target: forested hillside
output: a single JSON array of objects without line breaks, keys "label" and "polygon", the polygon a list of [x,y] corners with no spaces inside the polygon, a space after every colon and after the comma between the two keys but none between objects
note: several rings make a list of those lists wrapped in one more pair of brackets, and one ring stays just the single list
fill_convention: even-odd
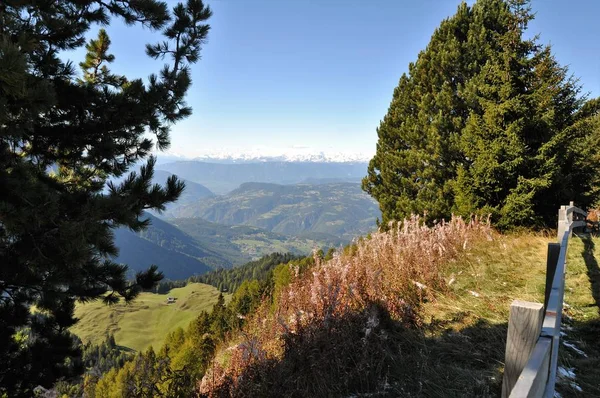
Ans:
[{"label": "forested hillside", "polygon": [[168,216],[181,218],[198,217],[216,223],[230,225],[249,225],[259,227],[273,232],[291,235],[325,234],[343,241],[349,242],[354,237],[371,232],[376,228],[376,220],[380,215],[376,203],[361,190],[359,184],[345,183],[281,185],[262,183],[244,183],[238,188],[226,195],[212,198],[181,206],[166,214]]},{"label": "forested hillside", "polygon": [[209,284],[216,287],[221,291],[232,292],[236,291],[244,281],[251,280],[265,281],[271,278],[270,274],[277,265],[286,264],[294,260],[300,258],[291,254],[286,254],[274,253],[263,257],[258,260],[247,263],[241,266],[230,269],[219,269],[206,274],[190,278],[191,282],[199,282]]}]

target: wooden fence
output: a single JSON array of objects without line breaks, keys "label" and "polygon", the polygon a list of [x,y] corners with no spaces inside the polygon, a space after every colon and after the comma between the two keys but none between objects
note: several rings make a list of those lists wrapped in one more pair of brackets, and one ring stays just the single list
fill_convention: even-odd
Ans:
[{"label": "wooden fence", "polygon": [[544,304],[525,302],[516,300],[511,304],[505,356],[505,369],[502,390],[502,397],[518,398],[523,397],[553,397],[557,373],[558,350],[560,343],[561,322],[563,303],[567,248],[573,229],[586,227],[586,212],[578,208],[571,202],[569,206],[561,206],[558,213],[558,243],[549,243],[548,248],[546,282]]}]

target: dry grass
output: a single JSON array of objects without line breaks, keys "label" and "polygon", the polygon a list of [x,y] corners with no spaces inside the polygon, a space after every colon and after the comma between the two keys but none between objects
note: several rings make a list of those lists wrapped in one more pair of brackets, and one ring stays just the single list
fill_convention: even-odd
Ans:
[{"label": "dry grass", "polygon": [[437,292],[448,292],[448,282],[444,276],[446,269],[474,243],[493,240],[494,234],[488,223],[475,219],[466,222],[459,218],[430,227],[423,225],[418,217],[412,217],[390,231],[373,234],[371,238],[359,241],[349,253],[337,255],[327,263],[319,263],[307,272],[296,277],[281,293],[275,311],[266,305],[259,311],[244,332],[245,341],[229,349],[232,353],[227,367],[214,367],[204,378],[200,387],[201,392],[208,395],[259,396],[294,396],[294,392],[317,396],[387,389],[381,381],[399,355],[396,349],[389,350],[388,335],[422,324],[419,309],[422,303],[435,300]]},{"label": "dry grass", "polygon": [[[485,223],[456,220],[430,229],[422,226],[414,219],[392,232],[374,235],[371,239],[359,242],[350,253],[342,254],[297,276],[283,292],[274,310],[268,303],[258,311],[247,327],[221,356],[228,358],[210,370],[199,385],[200,392],[208,396],[239,397],[372,397],[381,396],[398,397],[495,397],[500,395],[509,307],[514,299],[543,302],[547,244],[555,239],[554,234],[531,234],[497,235]],[[569,250],[566,300],[572,328],[565,337],[587,353],[588,357],[579,355],[568,347],[560,347],[561,366],[575,369],[579,391],[567,380],[560,379],[558,388],[563,397],[578,396],[600,396],[597,382],[600,378],[600,315],[597,310],[600,299],[600,240],[581,240],[575,236]]]},{"label": "dry grass", "polygon": [[[554,238],[539,234],[500,235],[492,242],[476,245],[457,262],[448,267],[451,274],[447,277],[454,281],[449,292],[440,296],[436,303],[427,304],[423,310],[425,319],[454,319],[459,313],[466,314],[475,322],[481,318],[492,324],[504,323],[508,318],[510,303],[515,299],[536,302],[543,302],[545,275],[545,262],[547,251],[547,244]],[[470,325],[462,322],[463,327]]]}]

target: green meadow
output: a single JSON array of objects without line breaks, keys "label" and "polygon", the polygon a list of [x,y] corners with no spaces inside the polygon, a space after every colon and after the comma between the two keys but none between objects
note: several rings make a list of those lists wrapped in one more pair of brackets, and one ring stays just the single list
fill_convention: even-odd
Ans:
[{"label": "green meadow", "polygon": [[[75,315],[80,321],[70,330],[85,342],[91,341],[98,343],[104,340],[105,336],[110,333],[114,334],[117,344],[138,351],[144,350],[150,346],[156,349],[160,348],[166,336],[171,332],[180,327],[184,328],[203,310],[210,311],[217,300],[220,292],[214,286],[198,283],[191,283],[184,287],[173,289],[166,294],[142,293],[131,303],[124,303],[108,306],[99,301],[76,305]],[[167,304],[167,297],[172,297],[176,299],[174,303]],[[226,301],[230,298],[226,295]]]}]

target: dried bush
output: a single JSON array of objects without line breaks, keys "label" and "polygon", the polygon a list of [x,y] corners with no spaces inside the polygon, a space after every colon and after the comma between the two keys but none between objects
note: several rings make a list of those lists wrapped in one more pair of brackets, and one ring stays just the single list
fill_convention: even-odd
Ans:
[{"label": "dried bush", "polygon": [[347,392],[385,391],[385,372],[400,353],[390,351],[385,339],[395,326],[411,327],[419,323],[419,305],[426,300],[435,300],[436,293],[447,288],[442,270],[473,242],[492,238],[493,234],[489,222],[474,218],[468,221],[454,216],[449,222],[440,222],[431,227],[424,224],[419,217],[415,216],[392,227],[388,231],[375,233],[370,238],[359,240],[348,249],[324,263],[317,257],[315,266],[294,278],[279,296],[275,308],[264,303],[242,333],[244,342],[229,348],[231,357],[226,366],[212,368],[199,384],[199,393],[210,396],[266,396],[337,395]]}]

